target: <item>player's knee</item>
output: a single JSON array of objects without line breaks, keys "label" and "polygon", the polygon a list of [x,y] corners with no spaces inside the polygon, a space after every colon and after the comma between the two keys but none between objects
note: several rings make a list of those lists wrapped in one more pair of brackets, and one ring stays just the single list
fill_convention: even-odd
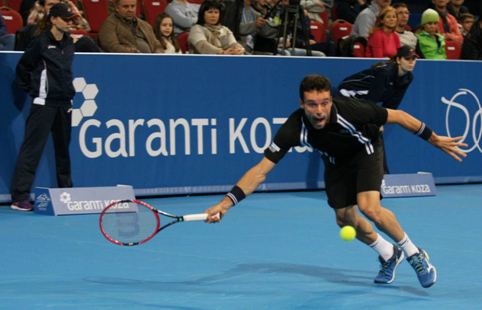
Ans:
[{"label": "player's knee", "polygon": [[366,206],[364,207],[360,206],[360,209],[363,214],[374,223],[378,223],[381,222],[381,211],[382,211],[380,206]]}]

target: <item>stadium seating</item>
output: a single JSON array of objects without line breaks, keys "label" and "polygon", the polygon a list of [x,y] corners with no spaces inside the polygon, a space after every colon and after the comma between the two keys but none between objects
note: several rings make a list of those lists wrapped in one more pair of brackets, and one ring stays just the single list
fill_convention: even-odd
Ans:
[{"label": "stadium seating", "polygon": [[186,54],[188,51],[188,40],[189,32],[184,32],[180,34],[177,37],[178,42],[183,53],[184,54]]},{"label": "stadium seating", "polygon": [[457,42],[450,40],[445,40],[446,44],[445,49],[447,57],[447,59],[450,59],[455,60],[460,59],[461,51],[461,46]]},{"label": "stadium seating", "polygon": [[310,25],[311,32],[315,38],[315,41],[318,42],[326,42],[327,40],[326,31],[325,33],[325,28],[322,23],[316,21],[312,21],[311,20]]},{"label": "stadium seating", "polygon": [[353,26],[352,24],[342,19],[338,19],[333,22],[330,27],[330,31],[333,42],[336,44],[338,43],[338,40],[350,34],[352,30]]},{"label": "stadium seating", "polygon": [[[20,11],[20,8],[22,0],[3,0],[3,6],[6,6],[18,12]],[[2,1],[0,1],[0,4],[2,4]]]},{"label": "stadium seating", "polygon": [[358,42],[357,42],[353,44],[353,55],[356,57],[365,57],[366,48],[365,47],[362,43]]},{"label": "stadium seating", "polygon": [[21,16],[17,11],[7,7],[1,7],[0,10],[4,18],[5,23],[7,28],[7,34],[14,34],[20,29],[23,27],[23,20]]},{"label": "stadium seating", "polygon": [[94,37],[99,31],[102,25],[105,20],[109,15],[108,0],[82,0],[83,8],[85,16],[89,23],[91,28],[91,34],[92,32]]},{"label": "stadium seating", "polygon": [[154,27],[155,21],[158,15],[164,12],[168,4],[166,0],[143,0],[144,11],[146,16],[146,19],[152,27]]}]

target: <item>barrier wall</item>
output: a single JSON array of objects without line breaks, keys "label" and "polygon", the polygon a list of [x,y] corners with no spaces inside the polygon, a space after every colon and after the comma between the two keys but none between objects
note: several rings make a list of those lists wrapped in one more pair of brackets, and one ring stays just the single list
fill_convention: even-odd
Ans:
[{"label": "barrier wall", "polygon": [[[282,123],[298,106],[298,85],[305,75],[315,73],[328,76],[335,87],[344,77],[368,67],[377,60],[280,57],[248,57],[88,54],[80,54],[75,57],[74,68],[76,95],[74,102],[73,120],[74,124],[71,150],[74,185],[81,187],[132,185],[138,196],[220,192],[228,190],[246,170],[262,158],[262,153]],[[482,96],[482,62],[440,61],[419,60],[414,72],[415,78],[400,107],[426,122],[436,133],[454,136],[463,135],[469,146],[467,159],[460,163],[397,126],[386,126],[387,156],[392,173],[411,173],[422,171],[433,173],[436,183],[482,182],[481,114],[482,110],[479,100]],[[25,121],[30,105],[30,98],[15,85],[15,67],[21,53],[0,53],[0,89],[1,99],[0,128],[1,156],[0,201],[10,201],[9,188],[17,155],[22,141]],[[262,186],[260,190],[306,189],[323,188],[323,168],[318,155],[307,150],[298,148],[281,161]],[[35,186],[56,187],[53,148],[50,140],[38,170]]]}]

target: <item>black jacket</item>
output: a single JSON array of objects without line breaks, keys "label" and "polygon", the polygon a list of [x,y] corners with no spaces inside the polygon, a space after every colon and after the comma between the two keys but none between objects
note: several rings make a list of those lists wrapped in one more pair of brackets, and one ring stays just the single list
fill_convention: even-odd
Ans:
[{"label": "black jacket", "polygon": [[337,96],[341,96],[341,90],[353,91],[354,98],[369,100],[375,103],[382,102],[382,106],[391,109],[397,109],[401,102],[404,96],[406,91],[414,78],[412,72],[408,72],[404,75],[400,77],[398,75],[398,64],[394,63],[370,68],[348,77],[342,81],[338,87],[338,91]]},{"label": "black jacket", "polygon": [[480,25],[480,21],[482,21],[482,17],[480,17],[478,21],[475,22],[469,33],[465,36],[464,41],[462,47],[461,55],[460,59],[471,60],[482,60],[482,28]]},{"label": "black jacket", "polygon": [[75,94],[75,90],[73,86],[73,79],[72,64],[75,50],[72,38],[66,33],[61,41],[57,41],[50,31],[46,31],[33,40],[24,53],[16,67],[16,76],[19,87],[28,92],[36,103],[43,102],[48,105],[53,105],[70,102],[73,98]]}]

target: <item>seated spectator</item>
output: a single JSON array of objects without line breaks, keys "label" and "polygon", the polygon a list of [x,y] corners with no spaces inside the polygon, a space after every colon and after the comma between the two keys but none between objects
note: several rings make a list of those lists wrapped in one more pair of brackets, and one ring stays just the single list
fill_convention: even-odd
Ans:
[{"label": "seated spectator", "polygon": [[115,0],[115,13],[109,16],[104,22],[98,34],[97,39],[101,47],[105,52],[128,53],[163,53],[162,46],[155,36],[152,28],[149,23],[140,19],[136,18],[136,10],[137,0]]},{"label": "seated spectator", "polygon": [[[319,14],[325,11],[326,10],[325,6],[323,2],[319,0],[301,0],[300,4],[304,9],[306,14],[309,18],[311,20],[319,22],[323,24],[324,24],[324,22],[320,16]],[[325,25],[326,28],[330,25]]]},{"label": "seated spectator", "polygon": [[[54,5],[61,2],[60,0],[38,0],[35,9],[35,14],[32,10],[32,15],[29,19],[31,24],[28,25],[17,31],[15,41],[15,50],[23,52],[33,39],[41,33],[38,29],[38,23],[42,18],[50,9]],[[98,45],[88,36],[85,36],[71,33],[70,35],[74,42],[75,52],[102,52]],[[73,31],[78,30],[77,26],[73,26],[70,30]],[[76,12],[75,17],[77,19],[81,17]],[[72,11],[78,12],[78,10],[74,10]],[[71,8],[69,3],[69,7]]]},{"label": "seated spectator", "polygon": [[365,0],[338,0],[337,9],[337,17],[338,19],[342,19],[354,25],[357,15],[358,17],[359,13],[367,7],[367,4]]},{"label": "seated spectator", "polygon": [[245,50],[236,40],[231,30],[220,23],[223,17],[224,9],[224,5],[220,1],[210,0],[205,0],[201,5],[199,11],[197,24],[192,27],[189,33],[188,41],[190,53],[195,54],[206,54],[229,55],[243,55]]},{"label": "seated spectator", "polygon": [[395,31],[399,35],[401,46],[409,46],[415,48],[417,44],[417,39],[413,32],[406,30],[406,28],[409,19],[410,13],[406,4],[404,3],[397,3],[392,6],[396,9],[398,20],[397,25]]},{"label": "seated spectator", "polygon": [[7,34],[7,28],[2,14],[0,10],[0,51],[12,51],[14,50],[15,40],[15,36],[12,34]]},{"label": "seated spectator", "polygon": [[468,8],[465,6],[463,6],[464,0],[450,0],[450,3],[448,3],[447,8],[449,13],[455,17],[460,23],[461,21],[461,15],[463,14],[470,13]]},{"label": "seated spectator", "polygon": [[482,13],[477,22],[473,26],[470,31],[465,37],[462,47],[461,55],[460,59],[471,60],[482,60]]},{"label": "seated spectator", "polygon": [[381,11],[377,18],[373,27],[370,31],[370,35],[368,40],[366,52],[366,57],[381,58],[396,56],[397,50],[401,45],[399,37],[395,30],[398,22],[397,17],[397,11],[393,7],[389,6]]},{"label": "seated spectator", "polygon": [[263,18],[261,14],[251,6],[251,0],[244,0],[244,5],[241,14],[242,14],[239,29],[240,43],[245,49],[246,53],[251,54],[256,54],[257,52],[264,53],[274,53],[276,49],[279,34],[279,30],[276,24]]},{"label": "seated spectator", "polygon": [[439,15],[438,33],[442,34],[446,40],[451,40],[461,44],[463,43],[463,37],[459,29],[457,20],[454,16],[448,13],[447,5],[448,1],[446,0],[432,0],[434,5],[435,11],[437,11]]},{"label": "seated spectator", "polygon": [[165,54],[182,54],[182,51],[177,40],[173,30],[173,21],[171,17],[166,13],[160,13],[155,21],[154,32],[156,37],[159,41]]},{"label": "seated spectator", "polygon": [[473,15],[469,13],[463,13],[465,14],[461,14],[460,18],[461,28],[461,32],[464,37],[469,33],[475,21],[475,19]]},{"label": "seated spectator", "polygon": [[421,23],[422,27],[422,30],[416,34],[418,41],[417,49],[417,53],[421,58],[432,59],[447,59],[445,48],[445,41],[444,36],[438,33],[439,16],[436,10],[430,9],[426,9],[422,15]]},{"label": "seated spectator", "polygon": [[373,0],[373,2],[358,15],[354,23],[351,35],[354,36],[359,37],[359,36],[368,38],[370,29],[372,28],[378,15],[380,11],[387,7],[391,5],[391,0]]},{"label": "seated spectator", "polygon": [[198,19],[198,14],[200,5],[187,2],[186,0],[174,0],[170,2],[166,8],[165,12],[171,16],[174,22],[174,33],[177,35],[183,32],[191,30],[189,29],[196,24]]},{"label": "seated spectator", "polygon": [[[71,26],[71,30],[82,30],[88,33],[91,29],[88,22],[81,14],[76,5],[72,2],[68,0],[61,0],[60,2],[65,4],[69,6],[75,15],[73,19],[73,25]],[[43,8],[39,1],[36,1],[29,15],[27,20],[27,24],[38,24],[43,17],[45,13]],[[50,1],[46,7],[47,12],[53,4]],[[45,0],[41,1],[45,4]]]}]

